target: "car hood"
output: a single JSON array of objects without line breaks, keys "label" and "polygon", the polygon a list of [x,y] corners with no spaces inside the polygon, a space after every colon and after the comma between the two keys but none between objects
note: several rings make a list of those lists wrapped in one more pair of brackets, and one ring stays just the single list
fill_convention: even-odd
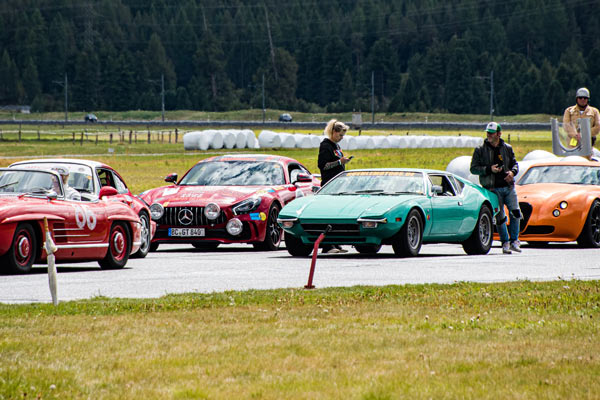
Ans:
[{"label": "car hood", "polygon": [[353,219],[361,217],[374,217],[383,216],[392,208],[411,202],[415,197],[422,198],[422,196],[414,195],[401,195],[393,196],[371,195],[316,195],[295,200],[284,207],[280,214],[281,217],[290,217],[324,219]]},{"label": "car hood", "polygon": [[230,205],[242,200],[254,194],[259,195],[270,193],[274,193],[275,189],[269,186],[177,186],[174,185],[157,188],[142,194],[141,197],[149,204],[157,202],[163,204],[166,202],[171,206],[192,205],[203,206],[209,203],[216,203],[220,205]]},{"label": "car hood", "polygon": [[540,184],[521,185],[517,186],[518,200],[538,204],[545,204],[548,202],[552,202],[579,198],[584,199],[588,197],[591,191],[600,192],[600,188],[596,186],[552,183],[546,183]]}]

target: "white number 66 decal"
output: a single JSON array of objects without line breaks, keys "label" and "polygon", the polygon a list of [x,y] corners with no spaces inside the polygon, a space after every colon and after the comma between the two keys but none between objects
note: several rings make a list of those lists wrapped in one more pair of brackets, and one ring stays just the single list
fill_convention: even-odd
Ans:
[{"label": "white number 66 decal", "polygon": [[77,205],[79,206],[75,206],[75,220],[78,228],[83,229],[87,225],[88,229],[93,230],[96,226],[97,220],[96,216],[92,210],[85,206],[81,206]]}]

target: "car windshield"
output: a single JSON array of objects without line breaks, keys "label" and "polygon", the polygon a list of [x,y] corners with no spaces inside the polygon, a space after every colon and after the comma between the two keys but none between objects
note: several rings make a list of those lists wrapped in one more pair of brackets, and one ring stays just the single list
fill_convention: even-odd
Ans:
[{"label": "car windshield", "polygon": [[57,176],[49,172],[41,171],[19,170],[0,170],[0,194],[48,193],[53,191],[62,196],[62,189]]},{"label": "car windshield", "polygon": [[349,171],[338,176],[324,186],[318,193],[320,195],[346,195],[375,194],[386,195],[409,194],[424,194],[424,182],[422,173],[409,171]]},{"label": "car windshield", "polygon": [[285,184],[284,171],[280,164],[271,162],[240,160],[233,160],[231,161],[214,161],[202,162],[194,166],[181,180],[180,185],[222,186],[280,185]]},{"label": "car windshield", "polygon": [[560,183],[571,184],[594,185],[600,185],[600,167],[565,165],[552,165],[550,166],[534,166],[529,169],[518,182],[519,185],[524,185],[542,183]]},{"label": "car windshield", "polygon": [[37,162],[33,163],[26,163],[13,166],[16,168],[33,169],[54,170],[59,167],[66,168],[69,172],[69,177],[67,183],[69,186],[81,192],[90,193],[94,193],[94,188],[92,174],[92,170],[89,166],[81,164],[69,163],[43,162]]}]

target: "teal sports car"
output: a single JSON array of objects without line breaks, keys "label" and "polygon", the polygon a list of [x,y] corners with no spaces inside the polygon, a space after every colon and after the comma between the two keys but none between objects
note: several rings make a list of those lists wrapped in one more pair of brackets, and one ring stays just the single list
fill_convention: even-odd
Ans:
[{"label": "teal sports car", "polygon": [[352,170],[341,173],[320,189],[316,195],[297,199],[283,207],[277,221],[284,230],[286,248],[292,256],[308,256],[312,251],[317,237],[330,226],[330,229],[321,243],[333,245],[353,245],[359,253],[376,254],[383,245],[392,245],[395,254],[402,257],[417,256],[423,243],[460,243],[467,254],[487,254],[492,246],[495,216],[499,210],[497,196],[484,188],[448,172],[433,170],[395,169],[376,169]]}]

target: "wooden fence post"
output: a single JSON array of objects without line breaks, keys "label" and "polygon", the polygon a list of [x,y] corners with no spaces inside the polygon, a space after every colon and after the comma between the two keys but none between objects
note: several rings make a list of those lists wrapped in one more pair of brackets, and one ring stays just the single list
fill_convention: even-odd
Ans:
[{"label": "wooden fence post", "polygon": [[113,133],[111,133],[113,132],[109,133],[109,143],[112,144],[113,140]]},{"label": "wooden fence post", "polygon": [[151,142],[151,134],[149,129],[148,127],[147,134],[147,143],[150,144]]},{"label": "wooden fence post", "polygon": [[178,141],[178,130],[179,129],[175,128],[175,143],[179,142]]},{"label": "wooden fence post", "polygon": [[173,132],[169,131],[168,139],[169,143],[170,145],[171,143],[171,133]]},{"label": "wooden fence post", "polygon": [[95,138],[95,144],[98,145],[98,135],[99,137],[98,133],[96,133]]},{"label": "wooden fence post", "polygon": [[132,142],[132,132],[130,129],[129,135],[129,139],[128,141],[130,145]]},{"label": "wooden fence post", "polygon": [[80,146],[84,145],[83,144],[84,132],[81,133],[80,142]]}]

